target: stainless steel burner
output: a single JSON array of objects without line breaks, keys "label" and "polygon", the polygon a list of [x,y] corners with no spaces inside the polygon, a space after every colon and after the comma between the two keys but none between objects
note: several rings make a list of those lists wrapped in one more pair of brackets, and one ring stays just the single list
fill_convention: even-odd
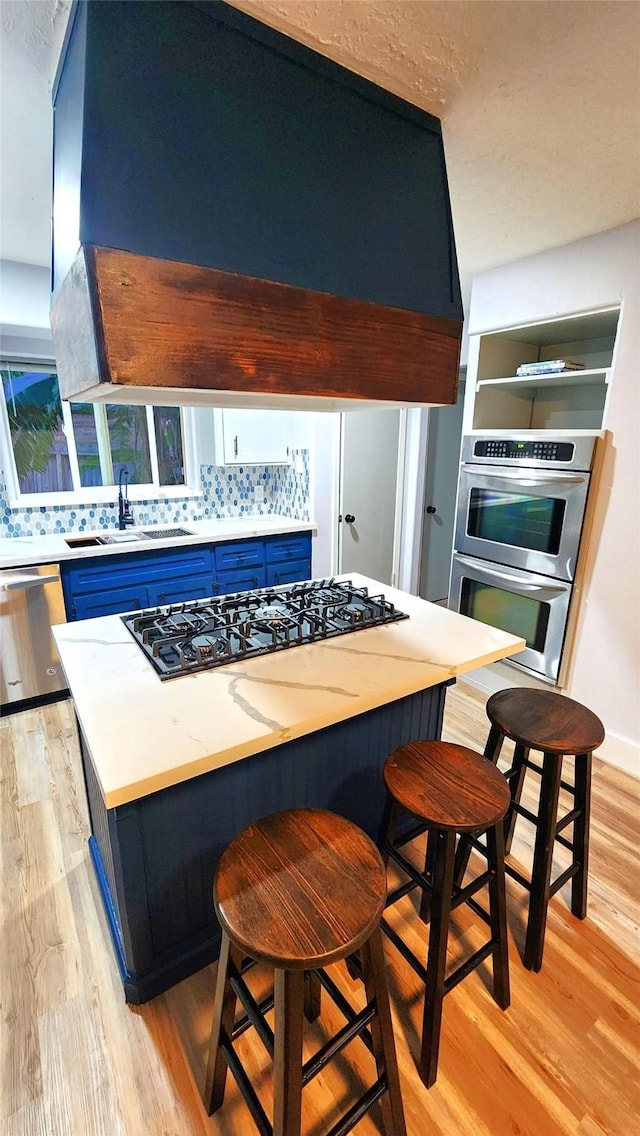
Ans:
[{"label": "stainless steel burner", "polygon": [[279,622],[287,618],[289,613],[284,609],[275,605],[267,605],[256,610],[253,614],[253,619],[268,622]]}]

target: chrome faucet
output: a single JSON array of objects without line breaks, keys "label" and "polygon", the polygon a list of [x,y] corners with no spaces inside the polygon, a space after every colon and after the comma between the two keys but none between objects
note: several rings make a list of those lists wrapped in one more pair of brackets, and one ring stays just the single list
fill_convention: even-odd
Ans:
[{"label": "chrome faucet", "polygon": [[127,526],[131,526],[135,523],[130,508],[127,491],[129,476],[127,467],[121,467],[119,478],[118,511],[118,526],[120,530],[124,530]]}]

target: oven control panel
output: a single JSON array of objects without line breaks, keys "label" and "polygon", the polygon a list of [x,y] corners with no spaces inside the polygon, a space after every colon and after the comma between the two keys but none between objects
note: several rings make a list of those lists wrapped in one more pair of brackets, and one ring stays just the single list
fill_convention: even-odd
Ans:
[{"label": "oven control panel", "polygon": [[574,443],[545,440],[517,440],[496,438],[475,440],[473,456],[477,458],[527,459],[545,462],[572,461],[574,450]]}]

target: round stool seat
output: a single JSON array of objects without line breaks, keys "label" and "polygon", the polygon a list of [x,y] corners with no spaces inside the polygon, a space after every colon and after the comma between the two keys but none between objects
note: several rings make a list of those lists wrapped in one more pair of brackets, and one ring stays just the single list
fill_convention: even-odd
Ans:
[{"label": "round stool seat", "polygon": [[231,842],[219,861],[214,884],[214,901],[219,921],[231,939],[251,957],[285,969],[318,969],[355,951],[368,940],[380,920],[386,897],[386,872],[380,853],[364,832],[344,818],[325,810],[299,809],[272,814],[249,827]]},{"label": "round stool seat", "polygon": [[590,753],[603,743],[605,735],[604,726],[598,717],[586,707],[562,695],[549,691],[536,690],[529,688],[513,688],[500,691],[491,696],[487,703],[486,712],[492,724],[514,741],[541,751],[565,755]]},{"label": "round stool seat", "polygon": [[433,827],[445,830],[470,831],[494,826],[505,814],[510,802],[510,794],[506,780],[491,762],[467,747],[440,741],[418,741],[399,748],[390,755],[384,766],[384,779],[388,792],[407,811],[417,818],[430,822]]}]

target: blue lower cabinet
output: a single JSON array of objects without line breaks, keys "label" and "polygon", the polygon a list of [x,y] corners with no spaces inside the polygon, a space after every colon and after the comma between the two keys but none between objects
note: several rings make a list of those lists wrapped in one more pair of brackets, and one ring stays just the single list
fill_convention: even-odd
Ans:
[{"label": "blue lower cabinet", "polygon": [[309,570],[304,579],[310,578],[311,544],[311,533],[300,533],[291,535],[277,536],[268,538],[266,544],[266,564],[285,564],[293,562],[307,561],[309,565]]},{"label": "blue lower cabinet", "polygon": [[215,566],[217,574],[233,569],[263,566],[265,561],[265,546],[262,540],[238,541],[216,545],[214,549]]},{"label": "blue lower cabinet", "polygon": [[79,620],[138,610],[155,604],[155,601],[150,601],[147,588],[139,586],[127,587],[106,588],[100,592],[77,596],[73,599],[73,619]]},{"label": "blue lower cabinet", "polygon": [[217,585],[217,594],[221,595],[230,593],[247,591],[267,587],[267,580],[264,566],[244,568],[217,573],[216,581]]},{"label": "blue lower cabinet", "polygon": [[263,539],[231,541],[219,544],[159,549],[143,552],[84,558],[62,564],[62,578],[67,617],[71,620],[124,612],[206,598],[213,595],[247,591],[311,578],[311,533],[268,536]]},{"label": "blue lower cabinet", "polygon": [[267,586],[272,586],[283,585],[304,580],[310,579],[310,564],[308,560],[296,561],[284,564],[267,564],[266,574],[267,580]]},{"label": "blue lower cabinet", "polygon": [[163,580],[149,583],[147,589],[150,606],[160,606],[179,603],[187,601],[204,599],[216,594],[217,590],[212,575],[201,577],[191,577],[181,580]]}]

